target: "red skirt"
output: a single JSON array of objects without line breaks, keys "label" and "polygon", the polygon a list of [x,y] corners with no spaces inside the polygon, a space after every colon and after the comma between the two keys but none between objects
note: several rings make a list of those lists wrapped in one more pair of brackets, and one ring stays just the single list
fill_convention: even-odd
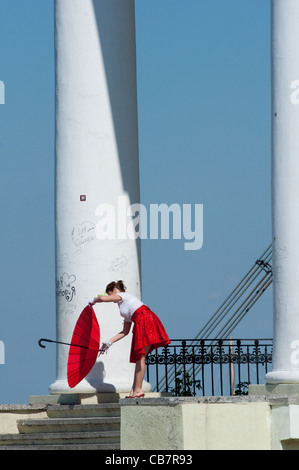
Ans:
[{"label": "red skirt", "polygon": [[151,346],[149,352],[160,347],[170,344],[170,341],[162,323],[156,314],[149,309],[146,305],[141,305],[134,313],[131,320],[134,322],[132,343],[131,347],[130,362],[135,363],[146,353],[144,347]]}]

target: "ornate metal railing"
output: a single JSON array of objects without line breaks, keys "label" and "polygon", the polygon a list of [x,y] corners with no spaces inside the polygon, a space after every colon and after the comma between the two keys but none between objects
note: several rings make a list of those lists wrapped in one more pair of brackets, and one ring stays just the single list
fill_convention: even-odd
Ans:
[{"label": "ornate metal railing", "polygon": [[154,391],[172,392],[173,395],[194,396],[246,394],[248,385],[252,383],[256,384],[264,383],[264,376],[269,370],[272,359],[272,339],[199,339],[195,340],[185,339],[173,339],[169,346],[154,351],[146,357],[146,378],[152,385]]}]

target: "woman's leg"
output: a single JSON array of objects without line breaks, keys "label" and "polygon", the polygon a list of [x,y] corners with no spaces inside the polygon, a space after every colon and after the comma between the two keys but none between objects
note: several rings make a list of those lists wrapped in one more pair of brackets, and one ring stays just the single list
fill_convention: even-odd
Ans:
[{"label": "woman's leg", "polygon": [[139,395],[144,392],[142,390],[142,385],[145,373],[145,359],[149,351],[151,346],[147,346],[146,348],[145,346],[145,355],[141,357],[141,359],[140,360],[136,362],[135,368],[134,381],[133,383],[131,395]]}]

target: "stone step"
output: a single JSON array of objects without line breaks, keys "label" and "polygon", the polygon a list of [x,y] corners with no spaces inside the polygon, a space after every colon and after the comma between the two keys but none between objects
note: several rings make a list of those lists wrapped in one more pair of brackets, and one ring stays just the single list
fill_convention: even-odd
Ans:
[{"label": "stone step", "polygon": [[44,445],[18,445],[0,446],[0,450],[40,450],[120,450],[120,444],[118,443],[113,444],[112,442],[107,444],[81,444],[83,445],[78,444]]},{"label": "stone step", "polygon": [[18,419],[17,424],[20,434],[38,433],[81,432],[84,428],[84,432],[103,431],[119,431],[120,427],[120,417],[94,417],[82,418],[73,417],[69,418],[56,418],[34,419]]},{"label": "stone step", "polygon": [[120,417],[120,405],[117,403],[104,403],[102,404],[78,405],[54,405],[48,406],[47,413],[50,418],[57,418],[80,417],[84,418],[93,417],[111,417],[109,416]]},{"label": "stone step", "polygon": [[43,433],[17,434],[6,434],[0,435],[0,450],[6,448],[6,447],[11,448],[11,446],[26,447],[34,445],[39,447],[47,445],[53,450],[55,446],[77,445],[84,446],[93,444],[102,445],[106,445],[106,449],[116,446],[119,446],[120,438],[120,431],[112,431],[90,432],[80,431],[82,432],[57,432],[53,433],[49,432]]},{"label": "stone step", "polygon": [[63,404],[65,405],[50,404],[45,407],[46,414],[39,418],[32,417],[26,419],[22,418],[17,420],[17,426],[19,433],[11,434],[4,434],[0,435],[0,450],[116,450],[120,450],[120,407],[119,403],[112,403],[75,404]]}]

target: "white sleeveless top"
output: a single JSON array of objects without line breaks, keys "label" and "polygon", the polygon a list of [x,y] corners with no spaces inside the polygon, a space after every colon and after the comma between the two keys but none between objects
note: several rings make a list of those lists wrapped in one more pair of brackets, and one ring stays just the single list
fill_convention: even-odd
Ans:
[{"label": "white sleeveless top", "polygon": [[145,305],[138,298],[128,293],[124,292],[118,292],[117,295],[119,295],[122,299],[122,300],[118,302],[119,310],[120,310],[120,314],[124,319],[125,321],[129,322],[133,321],[131,319],[134,313],[140,306]]}]

